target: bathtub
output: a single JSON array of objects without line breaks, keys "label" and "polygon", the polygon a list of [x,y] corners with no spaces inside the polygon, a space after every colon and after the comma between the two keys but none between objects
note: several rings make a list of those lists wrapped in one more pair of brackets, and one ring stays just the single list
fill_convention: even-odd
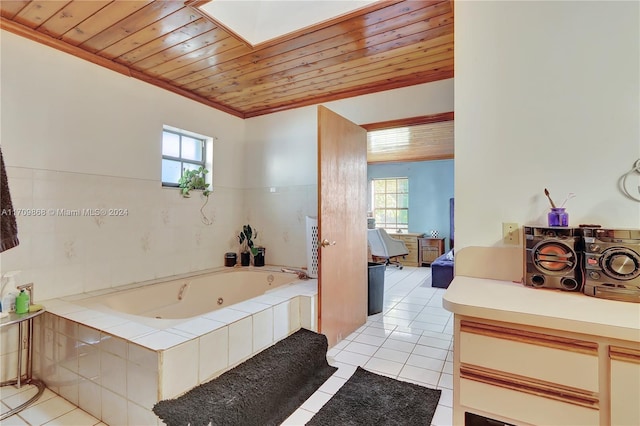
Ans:
[{"label": "bathtub", "polygon": [[158,319],[183,319],[192,318],[260,296],[281,286],[291,284],[299,280],[295,274],[281,272],[236,269],[187,277],[154,284],[85,299],[81,301],[82,305],[99,310],[106,308],[120,313]]},{"label": "bathtub", "polygon": [[91,294],[82,294],[39,302],[48,310],[36,324],[34,347],[34,375],[44,381],[46,386],[107,424],[130,424],[161,425],[151,409],[160,400],[174,398],[230,369],[302,327],[317,331],[317,279],[301,281],[296,274],[284,273],[278,268],[265,267],[221,268],[194,275],[134,284]]}]

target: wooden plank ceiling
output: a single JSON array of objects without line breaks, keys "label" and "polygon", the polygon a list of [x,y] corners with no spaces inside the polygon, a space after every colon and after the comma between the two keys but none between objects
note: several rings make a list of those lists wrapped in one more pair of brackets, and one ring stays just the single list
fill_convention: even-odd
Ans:
[{"label": "wooden plank ceiling", "polygon": [[398,162],[408,162],[450,159],[454,159],[454,112],[450,112],[424,116],[362,125],[367,131],[367,164]]},{"label": "wooden plank ceiling", "polygon": [[380,91],[424,83],[453,77],[453,1],[384,0],[327,22],[254,46],[250,45],[198,10],[193,1],[132,0],[13,1],[1,0],[1,28],[174,92],[243,118]]}]

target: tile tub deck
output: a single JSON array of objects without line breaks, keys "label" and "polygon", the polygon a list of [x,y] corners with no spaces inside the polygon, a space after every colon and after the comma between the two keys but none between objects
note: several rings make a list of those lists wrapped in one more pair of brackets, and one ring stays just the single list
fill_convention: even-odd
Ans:
[{"label": "tile tub deck", "polygon": [[47,310],[35,327],[34,346],[34,374],[45,382],[47,387],[107,424],[157,424],[158,419],[151,409],[157,401],[175,397],[217,376],[302,327],[317,331],[317,280],[301,281],[275,289],[263,295],[194,318],[183,320],[158,320],[90,309],[76,302],[96,294],[80,295],[42,302]]}]

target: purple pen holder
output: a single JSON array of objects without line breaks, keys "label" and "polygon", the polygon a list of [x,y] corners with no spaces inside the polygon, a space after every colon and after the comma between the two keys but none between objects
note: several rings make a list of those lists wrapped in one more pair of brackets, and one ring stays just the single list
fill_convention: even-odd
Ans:
[{"label": "purple pen holder", "polygon": [[569,216],[565,209],[566,208],[551,208],[551,210],[548,214],[548,227],[567,227],[569,220]]}]

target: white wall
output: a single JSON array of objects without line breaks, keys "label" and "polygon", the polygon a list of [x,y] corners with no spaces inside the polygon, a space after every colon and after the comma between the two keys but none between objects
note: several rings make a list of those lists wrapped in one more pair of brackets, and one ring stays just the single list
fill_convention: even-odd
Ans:
[{"label": "white wall", "polygon": [[[545,186],[558,204],[571,191],[578,195],[566,205],[571,225],[600,224],[605,227],[640,228],[640,204],[625,197],[618,188],[618,181],[640,156],[640,2],[542,2],[536,1],[496,2],[456,1],[455,6],[456,73],[455,84],[455,143],[456,246],[501,246],[501,221],[544,225],[549,205],[543,193]],[[640,175],[632,178],[634,192],[640,183]]]},{"label": "white wall", "polygon": [[[267,247],[267,263],[306,266],[305,216],[317,216],[317,106],[311,106],[253,118],[246,120],[247,160],[247,220],[262,232],[260,243]],[[426,84],[351,98],[324,104],[325,106],[357,124],[362,124],[453,111],[453,79]]]},{"label": "white wall", "polygon": [[[20,246],[0,254],[1,271],[22,270],[19,284],[34,281],[36,300],[104,288],[224,265],[224,252],[238,249],[235,237],[244,203],[242,156],[244,149],[244,124],[243,120],[12,34],[2,30],[1,60],[2,114],[1,141],[14,207],[19,209],[127,208],[127,215],[119,217],[57,217],[47,212],[45,216],[18,218]],[[177,189],[161,188],[161,131],[164,124],[215,137],[213,170],[214,188],[205,212],[215,222],[210,227],[201,223],[199,211],[202,201],[200,197],[181,199]]]},{"label": "white wall", "polygon": [[[256,242],[267,247],[267,263],[297,266],[306,266],[304,217],[317,215],[317,140],[316,106],[243,120],[12,34],[2,30],[1,72],[2,105],[2,144],[15,208],[45,209],[124,208],[129,212],[125,217],[22,217],[18,219],[20,246],[0,254],[1,271],[22,270],[19,283],[36,282],[36,299],[41,300],[223,265],[224,252],[239,249],[235,236],[243,223],[250,223],[261,232]],[[181,199],[174,190],[160,187],[161,125],[165,124],[214,137],[214,191],[204,212],[215,221],[211,227],[200,223],[201,198]],[[328,107],[361,124],[453,110],[453,80],[439,82],[328,103]]]},{"label": "white wall", "polygon": [[246,120],[246,187],[245,221],[259,230],[259,243],[266,247],[266,262],[270,264],[285,265],[300,267],[306,266],[306,242],[305,216],[317,216],[317,123],[315,107],[306,107]]}]

